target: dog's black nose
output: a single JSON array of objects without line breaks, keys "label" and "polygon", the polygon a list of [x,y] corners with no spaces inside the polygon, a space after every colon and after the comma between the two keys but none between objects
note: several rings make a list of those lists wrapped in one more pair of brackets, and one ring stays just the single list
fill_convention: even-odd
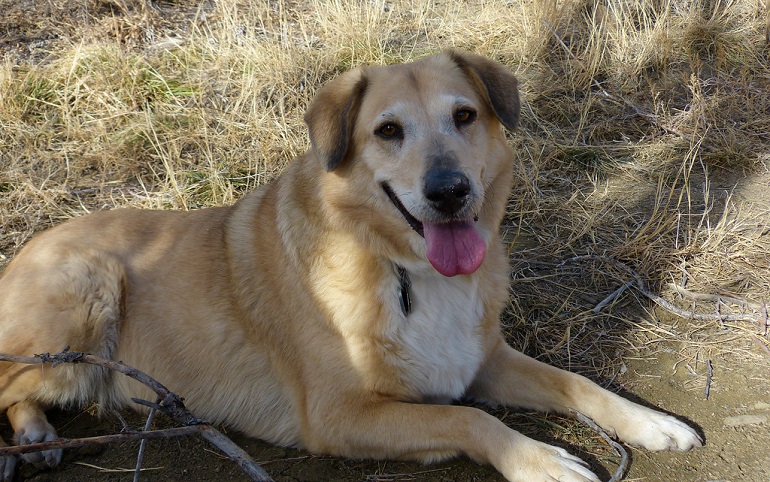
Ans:
[{"label": "dog's black nose", "polygon": [[442,213],[450,215],[456,213],[464,206],[471,191],[470,182],[468,178],[461,171],[446,169],[441,169],[429,172],[424,179],[424,194],[434,208]]}]

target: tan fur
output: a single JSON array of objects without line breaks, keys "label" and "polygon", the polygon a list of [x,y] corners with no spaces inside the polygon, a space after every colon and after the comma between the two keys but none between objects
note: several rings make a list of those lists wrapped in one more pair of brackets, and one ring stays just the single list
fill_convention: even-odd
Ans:
[{"label": "tan fur", "polygon": [[[564,413],[581,411],[624,440],[655,450],[686,450],[701,443],[694,431],[678,420],[627,401],[578,376],[542,364],[511,349],[500,334],[499,315],[507,300],[508,277],[507,258],[498,231],[512,182],[512,157],[500,124],[512,129],[519,115],[515,78],[500,65],[478,56],[450,51],[409,64],[361,68],[340,76],[319,92],[306,117],[313,146],[275,181],[230,206],[189,212],[110,211],[78,218],[38,236],[11,262],[0,280],[0,352],[28,355],[70,348],[113,358],[143,370],[186,398],[187,406],[198,416],[277,444],[301,446],[313,452],[353,457],[392,458],[431,461],[462,454],[493,465],[510,480],[597,480],[582,463],[562,450],[528,439],[477,408],[439,404],[463,397]],[[66,405],[96,399],[104,406],[125,406],[132,396],[150,396],[140,384],[102,370],[79,366],[31,367],[2,363],[0,367],[0,410],[7,411],[19,444],[56,437],[42,410],[49,405]],[[387,181],[408,211],[421,220],[437,220],[421,193],[421,183],[438,158],[453,160],[469,179],[473,190],[466,211],[478,217],[475,226],[489,248],[477,271],[448,278],[438,273],[426,259],[426,240],[413,230],[380,185]],[[407,315],[400,307],[398,265],[410,275],[413,311]],[[375,133],[384,118],[403,125],[403,143],[385,139]],[[452,115],[457,106],[474,108],[478,116],[472,124],[456,128]],[[55,466],[61,453],[52,450],[29,460]],[[10,481],[14,460],[0,458],[0,475]]]}]

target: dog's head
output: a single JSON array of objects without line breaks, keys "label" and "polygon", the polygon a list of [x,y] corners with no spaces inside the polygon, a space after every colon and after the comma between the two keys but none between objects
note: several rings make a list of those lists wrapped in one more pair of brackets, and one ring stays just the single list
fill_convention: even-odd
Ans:
[{"label": "dog's head", "polygon": [[[498,228],[510,188],[512,156],[500,127],[514,128],[520,115],[516,78],[500,64],[473,54],[447,51],[409,64],[360,68],[342,75],[321,90],[306,114],[313,152],[335,181],[346,181],[345,190],[335,189],[336,202],[348,212],[350,223],[365,222],[369,230],[380,234],[387,244],[408,245],[411,252],[426,256],[436,270],[446,276],[472,273],[481,265],[490,239]],[[379,213],[373,220],[372,208]]]}]

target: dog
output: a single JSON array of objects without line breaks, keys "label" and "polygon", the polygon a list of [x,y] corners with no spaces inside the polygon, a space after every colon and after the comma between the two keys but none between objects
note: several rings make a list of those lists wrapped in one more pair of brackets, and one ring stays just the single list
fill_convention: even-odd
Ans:
[{"label": "dog", "polygon": [[[527,438],[480,408],[450,404],[459,398],[566,414],[583,413],[622,441],[654,451],[685,451],[703,444],[696,431],[676,418],[630,402],[583,377],[543,364],[509,347],[500,330],[500,314],[508,299],[509,277],[508,258],[498,231],[512,186],[514,154],[503,129],[514,130],[519,118],[518,80],[501,64],[468,52],[449,50],[405,64],[360,67],[337,77],[320,90],[305,114],[311,149],[291,163],[276,180],[248,194],[231,206],[180,212],[118,209],[77,218],[36,236],[8,265],[0,280],[0,352],[18,354],[57,352],[64,347],[122,361],[147,373],[184,396],[188,407],[197,416],[281,446],[298,446],[314,453],[356,458],[409,459],[428,463],[460,455],[492,465],[510,481],[598,481],[586,464],[564,450]],[[152,397],[148,389],[135,381],[93,366],[70,365],[47,368],[0,362],[0,411],[6,411],[18,445],[58,438],[43,410],[96,400],[101,407],[126,407],[132,397]],[[29,461],[52,467],[60,462],[61,450],[26,455]],[[16,460],[0,458],[3,481],[12,479]]]}]

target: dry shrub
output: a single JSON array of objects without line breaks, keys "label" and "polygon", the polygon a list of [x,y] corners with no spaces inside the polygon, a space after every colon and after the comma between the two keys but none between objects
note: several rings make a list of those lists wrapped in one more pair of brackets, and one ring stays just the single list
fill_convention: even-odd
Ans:
[{"label": "dry shrub", "polygon": [[[512,243],[512,303],[504,319],[513,343],[556,364],[611,379],[625,350],[633,346],[659,350],[668,341],[686,358],[705,353],[753,353],[755,326],[695,323],[663,317],[631,288],[598,314],[591,308],[629,279],[625,271],[599,262],[558,266],[558,262],[578,254],[602,254],[627,263],[661,292],[672,280],[711,294],[722,289],[759,301],[768,295],[766,211],[749,188],[751,176],[765,176],[770,150],[770,71],[764,33],[766,10],[754,0],[561,0],[442,2],[307,0],[256,3],[244,0],[153,2],[97,0],[79,9],[55,2],[59,40],[41,62],[8,48],[0,73],[0,256],[7,262],[33,233],[87,211],[122,206],[185,209],[232,202],[243,193],[268,181],[308,145],[302,115],[318,87],[341,72],[359,64],[406,61],[450,46],[473,50],[507,64],[522,79],[522,128],[510,137],[517,150],[516,183],[503,233]],[[9,14],[5,27],[21,26],[21,18]]]}]

